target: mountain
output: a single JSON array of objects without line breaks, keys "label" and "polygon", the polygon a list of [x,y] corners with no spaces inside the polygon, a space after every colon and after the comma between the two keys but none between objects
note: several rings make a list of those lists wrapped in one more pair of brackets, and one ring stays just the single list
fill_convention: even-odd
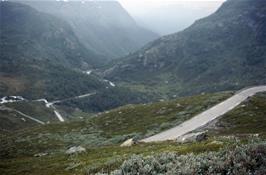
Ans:
[{"label": "mountain", "polygon": [[122,59],[105,73],[108,78],[127,86],[132,86],[136,89],[146,90],[150,89],[160,94],[173,95],[186,95],[194,93],[231,89],[266,83],[266,6],[266,2],[262,0],[228,0],[213,14],[205,18],[196,21],[193,25],[181,32],[163,37],[147,45],[140,50]]},{"label": "mountain", "polygon": [[67,21],[71,26],[76,35],[86,48],[95,51],[100,55],[103,55],[108,58],[114,58],[124,56],[130,52],[136,51],[149,42],[157,38],[158,35],[146,29],[139,27],[133,19],[122,6],[117,1],[81,1],[77,2],[71,1],[67,2],[45,1],[26,1],[24,2],[40,11],[51,14]]},{"label": "mountain", "polygon": [[74,95],[79,95],[83,92],[90,92],[101,87],[105,88],[106,84],[94,76],[81,73],[81,70],[87,70],[99,65],[102,61],[97,55],[89,51],[79,43],[78,39],[68,24],[60,19],[44,13],[39,12],[32,8],[22,4],[10,2],[0,2],[1,16],[1,25],[0,32],[1,36],[0,49],[1,54],[0,61],[0,96],[13,95],[22,95],[28,98],[50,98],[50,99],[67,97]]},{"label": "mountain", "polygon": [[[0,31],[1,35],[0,49],[1,53],[0,60],[0,97],[7,96],[22,96],[29,101],[44,98],[49,101],[67,99],[90,93],[96,93],[92,98],[88,97],[81,100],[74,100],[66,104],[64,109],[79,108],[91,112],[101,111],[130,103],[139,103],[145,100],[142,94],[131,91],[125,88],[113,87],[114,85],[98,76],[89,70],[103,64],[103,60],[95,54],[90,52],[80,43],[69,25],[60,19],[51,15],[36,10],[29,6],[23,4],[11,2],[0,2],[1,16],[1,27]],[[7,117],[14,114],[7,113]],[[43,115],[41,111],[39,115]]]},{"label": "mountain", "polygon": [[2,60],[8,61],[12,57],[16,58],[21,57],[26,60],[33,58],[36,60],[41,60],[56,63],[68,67],[85,68],[89,68],[101,63],[101,57],[97,57],[95,53],[88,51],[78,40],[71,28],[72,27],[62,20],[47,14],[39,12],[28,6],[16,3],[1,2],[1,53]]}]

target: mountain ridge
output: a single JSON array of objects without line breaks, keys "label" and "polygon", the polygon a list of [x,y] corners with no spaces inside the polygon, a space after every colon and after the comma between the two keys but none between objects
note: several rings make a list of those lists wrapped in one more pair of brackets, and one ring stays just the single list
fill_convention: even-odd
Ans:
[{"label": "mountain ridge", "polygon": [[147,45],[140,50],[119,61],[110,69],[105,72],[108,78],[126,85],[145,86],[152,89],[157,88],[158,93],[165,93],[160,90],[160,86],[166,89],[168,96],[177,94],[184,95],[195,93],[233,89],[239,88],[251,85],[260,85],[266,82],[265,72],[266,62],[266,45],[265,28],[266,24],[265,9],[266,3],[260,0],[250,1],[252,0],[229,0],[222,5],[215,13],[205,18],[198,20],[188,28],[183,31],[163,37]]},{"label": "mountain ridge", "polygon": [[80,91],[84,91],[89,92],[94,89],[100,87],[105,88],[105,84],[94,76],[90,75],[85,75],[81,70],[88,70],[98,65],[103,61],[98,57],[88,51],[80,44],[69,25],[62,20],[48,14],[42,13],[26,5],[13,2],[0,2],[1,14],[1,44],[0,87],[0,96],[15,95],[19,94],[28,98],[43,98],[41,97],[54,98],[63,97],[68,94],[62,92],[68,91],[69,95],[73,94],[80,95]]},{"label": "mountain ridge", "polygon": [[22,1],[20,3],[24,3],[38,10],[58,17],[68,22],[71,26],[76,35],[84,46],[88,49],[94,51],[98,54],[110,59],[121,57],[131,52],[135,51],[147,43],[158,37],[158,35],[142,27],[138,26],[134,19],[129,14],[120,4],[119,2],[113,1],[98,1],[100,2],[92,1],[77,2],[71,1],[67,2],[45,1],[36,2]]}]

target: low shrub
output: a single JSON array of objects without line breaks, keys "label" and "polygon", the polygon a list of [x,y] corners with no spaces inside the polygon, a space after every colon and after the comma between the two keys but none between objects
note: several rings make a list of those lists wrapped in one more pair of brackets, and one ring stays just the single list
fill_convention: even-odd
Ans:
[{"label": "low shrub", "polygon": [[175,153],[164,153],[159,155],[144,157],[139,155],[135,155],[130,158],[123,163],[119,170],[114,171],[112,174],[117,175],[126,175],[124,174],[137,175],[139,174],[144,175],[172,174],[187,175],[212,175],[216,174],[225,175],[229,174],[232,175],[242,175],[246,174],[253,175],[261,175],[266,174],[266,142],[261,144],[255,144],[251,145],[239,146],[231,150],[224,149],[220,151],[216,152],[212,152],[204,153],[196,155],[195,154],[179,155]]}]

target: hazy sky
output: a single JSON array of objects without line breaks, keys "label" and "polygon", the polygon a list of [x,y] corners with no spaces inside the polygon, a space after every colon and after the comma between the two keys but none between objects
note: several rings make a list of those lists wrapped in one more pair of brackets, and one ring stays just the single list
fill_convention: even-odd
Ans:
[{"label": "hazy sky", "polygon": [[179,31],[187,27],[193,23],[196,19],[202,18],[211,14],[217,10],[225,0],[118,0],[122,5],[138,23],[154,31],[163,35]]},{"label": "hazy sky", "polygon": [[[157,8],[161,6],[164,6],[174,4],[187,4],[191,5],[195,4],[196,6],[201,3],[206,5],[209,1],[210,6],[211,5],[214,3],[220,3],[226,1],[224,0],[118,0],[126,9],[132,13],[136,13],[138,12],[145,11],[146,8]],[[210,8],[212,8],[211,6]]]},{"label": "hazy sky", "polygon": [[[196,20],[207,16],[211,14],[217,10],[225,0],[55,0],[58,1],[66,1],[64,2],[71,1],[118,1],[128,12],[135,20],[138,24],[151,30],[162,35],[163,35],[179,31],[184,29],[190,25]],[[28,0],[31,1],[41,1],[39,0]],[[52,0],[50,1],[56,1]]]}]

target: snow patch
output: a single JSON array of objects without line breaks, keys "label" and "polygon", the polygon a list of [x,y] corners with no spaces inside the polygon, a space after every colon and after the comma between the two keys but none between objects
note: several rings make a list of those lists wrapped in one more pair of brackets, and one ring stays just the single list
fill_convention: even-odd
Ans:
[{"label": "snow patch", "polygon": [[21,96],[4,96],[6,97],[2,97],[0,100],[0,104],[11,103],[22,101],[26,100]]},{"label": "snow patch", "polygon": [[89,71],[84,71],[82,72],[88,75],[90,75],[92,72],[92,70],[87,70]]},{"label": "snow patch", "polygon": [[108,80],[104,80],[104,82],[108,82],[110,86],[115,87],[116,85],[112,82]]}]

